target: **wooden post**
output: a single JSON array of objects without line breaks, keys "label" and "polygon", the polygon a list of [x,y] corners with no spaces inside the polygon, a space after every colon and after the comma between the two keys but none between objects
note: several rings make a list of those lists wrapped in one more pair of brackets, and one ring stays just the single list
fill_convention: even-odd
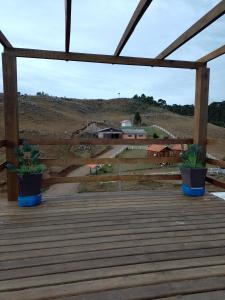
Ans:
[{"label": "wooden post", "polygon": [[[5,127],[5,139],[7,143],[6,152],[6,161],[14,164],[17,163],[15,155],[15,148],[18,144],[19,135],[18,114],[18,105],[17,82],[17,72],[16,57],[6,52],[2,53],[3,78],[4,96],[4,105]],[[18,196],[18,187],[16,174],[7,171],[7,185],[8,201],[16,201]]]},{"label": "wooden post", "polygon": [[210,69],[205,66],[202,66],[196,70],[196,87],[195,102],[194,125],[194,132],[193,136],[194,144],[200,145],[202,147],[203,151],[203,163],[205,163],[206,155],[207,134],[208,112],[208,103],[209,85],[209,81]]}]

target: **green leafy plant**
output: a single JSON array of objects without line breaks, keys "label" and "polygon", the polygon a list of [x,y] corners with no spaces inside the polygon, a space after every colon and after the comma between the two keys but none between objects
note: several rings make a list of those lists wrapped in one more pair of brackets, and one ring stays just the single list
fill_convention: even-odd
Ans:
[{"label": "green leafy plant", "polygon": [[19,175],[38,174],[43,173],[45,169],[44,165],[40,163],[40,152],[38,147],[27,143],[24,143],[23,145],[16,148],[16,156],[18,163],[18,165],[16,165],[9,163],[6,165],[7,169],[13,172],[15,172]]},{"label": "green leafy plant", "polygon": [[181,158],[183,162],[181,166],[181,167],[188,168],[204,168],[203,157],[203,152],[201,146],[199,146],[194,144],[192,145],[188,145],[188,150],[187,150],[181,154]]}]

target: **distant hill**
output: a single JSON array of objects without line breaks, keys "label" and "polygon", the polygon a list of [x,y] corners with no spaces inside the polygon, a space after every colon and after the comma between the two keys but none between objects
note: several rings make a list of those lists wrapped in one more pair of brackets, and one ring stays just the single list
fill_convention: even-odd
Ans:
[{"label": "distant hill", "polygon": [[[80,128],[84,127],[89,121],[105,121],[113,126],[119,126],[121,120],[128,119],[132,120],[137,110],[141,115],[143,125],[151,125],[156,124],[165,128],[178,137],[191,137],[193,129],[193,119],[190,107],[177,105],[170,106],[165,104],[164,100],[155,101],[152,97],[140,96],[142,97],[125,98],[106,100],[101,99],[95,100],[72,99],[66,98],[54,97],[43,95],[36,96],[22,95],[19,99],[20,131],[22,136],[39,135],[50,135],[70,137],[73,132]],[[212,103],[209,114],[212,120],[221,126],[225,119],[225,100],[224,102]],[[225,138],[225,128],[209,124],[208,129],[208,135],[214,138]],[[4,128],[3,119],[3,98],[0,93],[0,136],[3,137]],[[224,119],[219,124],[217,118]]]}]

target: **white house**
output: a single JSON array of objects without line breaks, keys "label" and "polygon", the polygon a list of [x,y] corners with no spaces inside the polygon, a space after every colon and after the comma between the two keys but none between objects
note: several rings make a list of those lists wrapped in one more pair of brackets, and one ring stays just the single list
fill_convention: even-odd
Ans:
[{"label": "white house", "polygon": [[132,127],[132,122],[129,120],[124,120],[120,122],[122,128],[123,127]]}]

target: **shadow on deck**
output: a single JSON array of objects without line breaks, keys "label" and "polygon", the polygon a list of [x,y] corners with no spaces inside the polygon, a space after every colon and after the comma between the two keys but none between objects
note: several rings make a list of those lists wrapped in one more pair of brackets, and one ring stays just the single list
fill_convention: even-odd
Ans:
[{"label": "shadow on deck", "polygon": [[1,203],[0,246],[0,299],[9,300],[60,299],[68,300],[75,299],[90,300],[125,299],[182,299],[189,300],[202,299],[206,300],[225,299],[225,202],[209,194],[199,199],[186,198],[177,191],[143,191],[141,192],[97,193],[77,195],[73,197],[47,198],[45,203],[38,207],[25,209],[17,208],[15,203]]}]

